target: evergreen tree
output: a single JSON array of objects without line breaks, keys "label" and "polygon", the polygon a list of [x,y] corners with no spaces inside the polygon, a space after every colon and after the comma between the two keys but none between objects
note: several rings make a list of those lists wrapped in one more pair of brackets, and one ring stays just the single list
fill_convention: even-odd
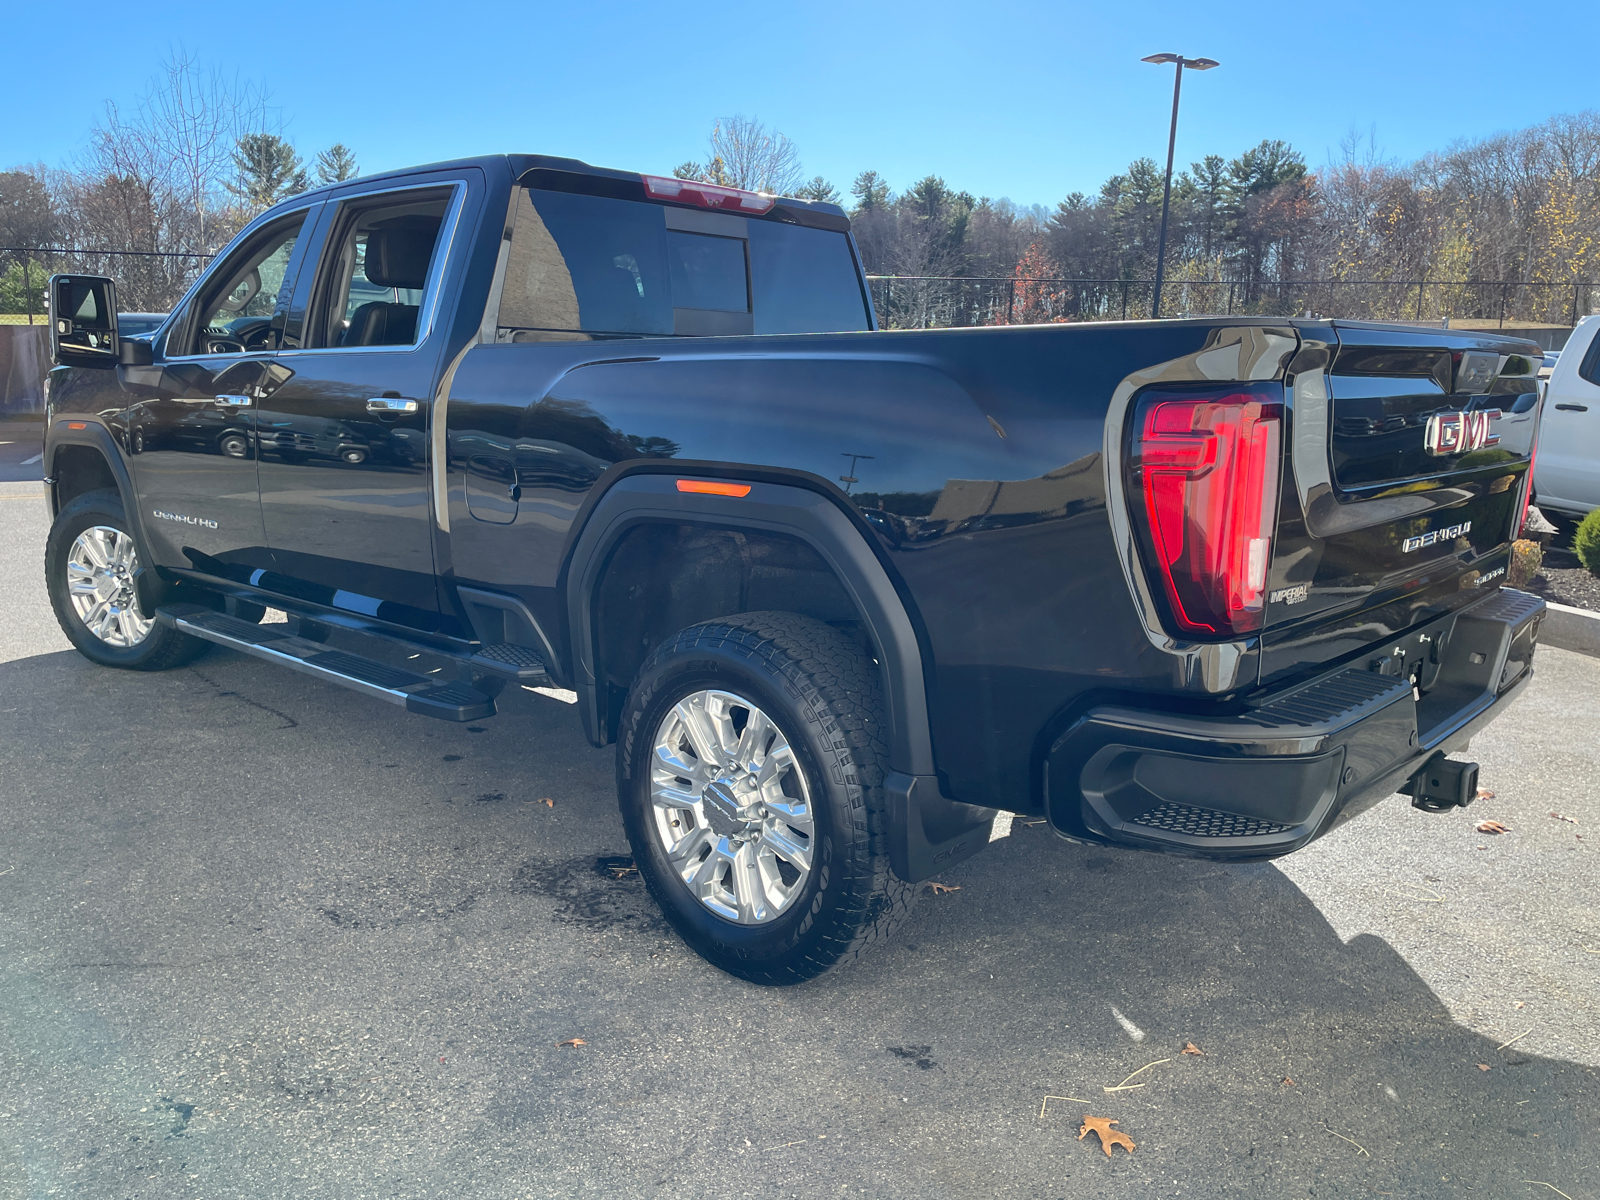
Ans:
[{"label": "evergreen tree", "polygon": [[248,207],[258,211],[307,189],[309,180],[291,143],[275,134],[258,133],[241,136],[232,155],[238,181],[227,184],[228,190]]},{"label": "evergreen tree", "polygon": [[877,172],[869,170],[860,173],[852,184],[850,193],[856,198],[855,214],[869,213],[888,206],[891,196],[889,185]]},{"label": "evergreen tree", "polygon": [[839,204],[842,198],[836,189],[822,177],[818,175],[813,177],[810,181],[800,186],[793,194],[797,198]]},{"label": "evergreen tree", "polygon": [[342,143],[336,143],[335,145],[317,155],[315,169],[318,182],[323,185],[347,181],[358,176],[358,166],[353,151]]}]

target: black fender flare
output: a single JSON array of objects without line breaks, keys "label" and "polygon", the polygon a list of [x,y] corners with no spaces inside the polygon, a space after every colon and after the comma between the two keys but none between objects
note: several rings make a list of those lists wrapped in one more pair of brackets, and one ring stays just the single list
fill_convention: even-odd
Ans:
[{"label": "black fender flare", "polygon": [[52,522],[61,512],[55,483],[57,478],[56,460],[62,446],[83,446],[97,451],[106,464],[120,493],[125,516],[130,523],[141,563],[149,566],[141,568],[137,582],[142,604],[152,607],[161,599],[151,588],[152,583],[158,589],[162,586],[146,534],[142,511],[126,460],[114,435],[106,425],[92,416],[85,415],[80,417],[54,419],[47,430],[43,465],[47,488],[46,499]]},{"label": "black fender flare", "polygon": [[890,850],[892,867],[901,878],[914,883],[984,847],[996,811],[951,801],[941,794],[934,763],[923,656],[907,606],[864,535],[834,500],[808,487],[762,479],[759,473],[729,475],[749,484],[749,493],[736,497],[678,490],[681,468],[671,473],[634,473],[619,478],[594,504],[574,545],[564,573],[573,683],[586,733],[594,744],[603,745],[605,715],[600,711],[593,598],[612,550],[629,530],[642,523],[704,524],[714,528],[756,530],[795,537],[813,548],[834,573],[854,603],[880,658],[889,726],[889,774],[884,783],[890,804]]}]

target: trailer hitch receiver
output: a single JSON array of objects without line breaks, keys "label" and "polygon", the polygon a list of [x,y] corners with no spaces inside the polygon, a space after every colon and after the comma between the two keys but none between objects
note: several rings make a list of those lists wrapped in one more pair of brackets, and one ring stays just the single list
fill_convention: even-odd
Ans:
[{"label": "trailer hitch receiver", "polygon": [[1453,761],[1440,752],[1436,754],[1408,780],[1401,792],[1412,797],[1412,806],[1430,812],[1444,812],[1456,807],[1464,808],[1471,804],[1477,793],[1479,764]]}]

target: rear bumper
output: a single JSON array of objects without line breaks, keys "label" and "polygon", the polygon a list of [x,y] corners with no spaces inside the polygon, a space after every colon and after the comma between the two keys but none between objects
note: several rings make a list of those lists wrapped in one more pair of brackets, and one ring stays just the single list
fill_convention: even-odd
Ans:
[{"label": "rear bumper", "polygon": [[[1291,852],[1398,789],[1434,752],[1458,750],[1532,679],[1532,657],[1545,607],[1542,598],[1504,589],[1376,648],[1368,657],[1265,699],[1244,712],[1218,719],[1114,706],[1094,708],[1075,721],[1053,744],[1046,763],[1047,813],[1052,827],[1063,836],[1206,857],[1237,859],[1269,858]],[[1419,678],[1425,689],[1417,699],[1412,679]]]}]

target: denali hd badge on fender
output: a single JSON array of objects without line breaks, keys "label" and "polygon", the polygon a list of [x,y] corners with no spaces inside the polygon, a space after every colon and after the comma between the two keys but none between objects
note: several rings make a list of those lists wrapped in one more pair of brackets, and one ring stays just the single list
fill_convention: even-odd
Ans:
[{"label": "denali hd badge on fender", "polygon": [[1498,409],[1470,412],[1437,413],[1429,417],[1425,428],[1424,447],[1429,455],[1442,456],[1464,453],[1497,444],[1501,439],[1491,431],[1491,423],[1501,418],[1502,414]]},{"label": "denali hd badge on fender", "polygon": [[1402,546],[1402,551],[1407,553],[1442,542],[1451,541],[1468,533],[1471,528],[1471,521],[1463,523],[1405,539]]}]

